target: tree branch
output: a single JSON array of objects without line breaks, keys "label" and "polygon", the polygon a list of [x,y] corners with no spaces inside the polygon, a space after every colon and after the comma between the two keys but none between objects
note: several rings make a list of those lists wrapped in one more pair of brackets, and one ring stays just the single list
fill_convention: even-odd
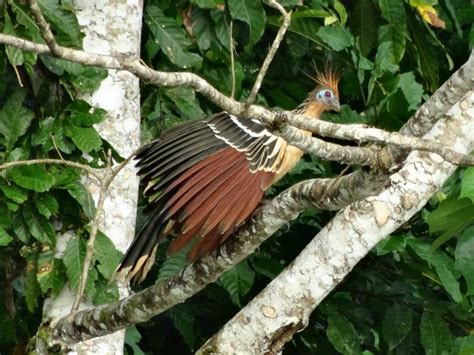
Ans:
[{"label": "tree branch", "polygon": [[145,321],[178,303],[182,302],[215,280],[225,271],[231,268],[250,254],[265,240],[283,225],[295,218],[301,211],[310,206],[333,209],[341,208],[351,202],[373,194],[375,186],[380,186],[383,176],[371,175],[362,171],[358,171],[349,175],[333,179],[316,179],[303,182],[291,187],[257,211],[250,222],[240,229],[236,236],[231,238],[217,250],[188,266],[182,273],[122,300],[108,305],[104,307],[81,311],[61,319],[54,327],[52,333],[54,340],[68,343],[75,342],[110,333],[130,325]]},{"label": "tree branch", "polygon": [[[456,168],[433,154],[425,152],[411,152],[401,170],[390,177],[390,187],[379,194],[354,203],[338,213],[291,264],[200,349],[197,353],[258,353],[279,352],[285,342],[289,341],[294,333],[305,327],[308,323],[310,314],[320,303],[343,279],[362,258],[380,241],[408,220],[425,205],[428,200],[443,184]],[[444,145],[453,146],[460,152],[465,153],[474,148],[474,92],[471,91],[448,111],[447,116],[437,122],[425,138],[441,141]]]},{"label": "tree branch", "polygon": [[[60,58],[84,64],[112,69],[120,69],[128,71],[145,81],[155,85],[168,87],[185,86],[190,86],[223,109],[233,114],[261,120],[267,124],[275,123],[284,114],[288,123],[295,126],[304,121],[308,126],[313,126],[317,133],[323,136],[331,136],[337,138],[338,126],[332,123],[326,122],[325,130],[319,122],[291,112],[285,111],[283,113],[272,111],[256,105],[247,106],[228,97],[220,92],[202,78],[192,73],[182,72],[166,72],[156,71],[146,66],[141,64],[139,60],[126,57],[121,58],[89,53],[62,47]],[[471,88],[474,80],[470,74],[474,69],[474,62],[472,54],[470,60],[456,73],[454,78],[447,87],[449,88],[449,99],[442,100],[444,107]],[[47,46],[23,40],[4,34],[0,34],[0,42],[20,48],[44,54],[53,55]],[[373,137],[365,132],[366,128],[356,125],[346,125],[346,131],[342,136],[346,139],[372,141]],[[447,151],[453,156],[442,157],[459,165],[472,165],[474,157],[466,156],[461,159],[458,153]],[[298,146],[298,142],[293,139],[296,135],[293,127],[287,127],[279,135],[293,145]],[[393,139],[391,144],[401,143],[406,147],[411,145],[403,140],[404,135]],[[321,159],[333,160],[334,154],[322,154]],[[446,147],[437,146],[438,153],[446,153]],[[451,87],[453,82],[460,85],[463,90],[458,90]],[[431,150],[420,142],[417,149]],[[417,113],[418,121],[426,115]],[[314,150],[325,153],[324,148]],[[426,102],[419,111],[425,110]],[[357,133],[351,136],[350,129]],[[356,156],[361,155],[359,150]],[[318,144],[318,140],[312,143]],[[368,155],[367,160],[372,158]],[[429,123],[425,123],[426,128]],[[386,137],[390,136],[388,132]]]}]

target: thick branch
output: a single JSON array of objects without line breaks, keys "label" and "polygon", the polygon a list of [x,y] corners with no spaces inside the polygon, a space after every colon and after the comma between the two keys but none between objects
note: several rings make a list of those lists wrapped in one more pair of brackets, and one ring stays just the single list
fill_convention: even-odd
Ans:
[{"label": "thick branch", "polygon": [[361,171],[335,179],[316,179],[298,184],[282,193],[255,213],[252,221],[239,230],[238,234],[211,254],[190,265],[181,273],[164,282],[159,283],[121,301],[107,305],[103,308],[98,308],[82,311],[61,319],[53,329],[53,335],[56,340],[66,342],[75,342],[106,334],[133,324],[145,321],[178,303],[182,302],[215,280],[225,271],[231,268],[251,253],[266,239],[282,226],[292,220],[304,209],[314,205],[320,208],[338,209],[346,205],[352,201],[360,199],[374,193],[374,188],[380,184],[384,177],[370,175]]},{"label": "thick branch", "polygon": [[[390,177],[390,187],[378,195],[370,197],[352,204],[336,215],[293,262],[223,328],[203,346],[199,353],[276,353],[280,351],[284,343],[290,339],[293,334],[306,326],[312,311],[329,293],[376,244],[408,220],[425,205],[428,199],[442,186],[444,182],[454,171],[456,167],[445,162],[436,155],[424,152],[414,152],[409,155],[403,168],[398,172]],[[448,112],[447,116],[438,122],[424,138],[435,139],[464,153],[469,152],[474,146],[474,92],[470,92]]]},{"label": "thick branch", "polygon": [[[259,119],[268,124],[277,123],[278,119],[282,117],[282,113],[269,110],[257,105],[248,106],[232,99],[221,93],[202,78],[192,73],[174,72],[162,72],[153,70],[141,64],[139,60],[127,58],[120,59],[115,57],[89,53],[62,47],[60,58],[92,66],[98,66],[111,69],[121,69],[129,71],[143,80],[152,84],[165,87],[190,86],[223,109],[235,115],[245,115],[246,117]],[[446,86],[450,90],[449,100],[444,97],[440,106],[444,108],[457,97],[459,97],[472,87],[473,81],[471,73],[474,69],[474,62],[472,54],[470,59],[455,76],[451,83],[459,84],[462,90],[453,89],[452,84]],[[0,42],[20,48],[48,55],[53,55],[47,46],[23,40],[4,34],[0,34]],[[366,127],[347,125],[342,138],[356,140],[373,141],[375,137],[365,133]],[[321,123],[315,130],[319,135],[340,138],[337,133],[339,126],[326,122],[324,127]],[[302,121],[312,121],[302,115],[298,115],[292,112],[283,112],[289,124],[297,125]],[[472,157],[465,157],[461,159],[453,152],[454,158],[442,155],[446,159],[458,164],[469,165],[473,164]],[[291,127],[281,131],[279,135],[293,145],[298,146],[298,141],[293,141]],[[325,154],[325,148],[318,149],[321,153],[321,158],[328,160],[334,160],[334,154]],[[401,144],[405,147],[411,145],[404,141],[402,136],[392,140],[391,144]],[[439,145],[437,149],[439,153],[446,153],[446,149]],[[421,142],[418,149],[431,150]],[[358,133],[351,136],[350,130]],[[424,118],[424,113],[419,115]],[[372,159],[368,155],[366,159]],[[317,123],[312,123],[316,127]],[[440,95],[444,95],[441,91]]]}]

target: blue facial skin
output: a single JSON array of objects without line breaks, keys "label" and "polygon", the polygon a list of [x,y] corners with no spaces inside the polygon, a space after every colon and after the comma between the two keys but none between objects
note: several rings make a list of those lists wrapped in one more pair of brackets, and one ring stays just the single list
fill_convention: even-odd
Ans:
[{"label": "blue facial skin", "polygon": [[316,95],[317,100],[324,103],[325,104],[331,109],[339,113],[340,107],[338,99],[330,89],[323,89],[319,91],[318,91]]}]

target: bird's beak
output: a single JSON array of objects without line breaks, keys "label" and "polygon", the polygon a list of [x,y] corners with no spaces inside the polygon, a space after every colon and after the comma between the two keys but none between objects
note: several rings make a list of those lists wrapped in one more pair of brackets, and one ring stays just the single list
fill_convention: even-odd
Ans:
[{"label": "bird's beak", "polygon": [[340,110],[340,104],[338,100],[333,100],[331,103],[331,107],[330,105],[331,110],[336,111],[334,112],[339,112]]}]

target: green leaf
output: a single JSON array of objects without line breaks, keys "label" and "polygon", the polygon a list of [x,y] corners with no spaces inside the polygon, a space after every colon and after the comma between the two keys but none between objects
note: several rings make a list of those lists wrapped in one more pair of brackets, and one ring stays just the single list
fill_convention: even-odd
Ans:
[{"label": "green leaf", "polygon": [[248,265],[247,261],[243,261],[233,268],[222,275],[219,280],[222,285],[227,291],[233,303],[239,306],[242,306],[242,301],[244,297],[250,290],[254,282],[255,277],[255,273],[253,269]]},{"label": "green leaf", "polygon": [[389,351],[390,351],[396,348],[412,330],[413,316],[413,309],[397,304],[395,304],[387,309],[384,315],[382,327],[383,336],[388,345]]},{"label": "green leaf", "polygon": [[19,212],[14,214],[12,220],[12,228],[14,233],[18,238],[21,241],[25,244],[28,244],[30,240],[30,233],[28,227],[24,221],[20,210]]},{"label": "green leaf", "polygon": [[37,254],[29,254],[26,256],[25,279],[24,292],[27,306],[28,310],[33,313],[37,305],[38,296],[42,293],[36,277],[37,271]]},{"label": "green leaf", "polygon": [[398,86],[402,92],[406,100],[409,104],[408,110],[416,110],[421,102],[424,91],[423,92],[423,87],[421,84],[417,83],[413,72],[408,72],[399,75],[399,79]]},{"label": "green leaf", "polygon": [[208,11],[201,10],[197,9],[193,9],[192,14],[192,28],[195,35],[198,46],[201,52],[205,52],[211,48],[211,41],[213,40],[214,30],[211,19],[209,17]]},{"label": "green leaf", "polygon": [[[84,240],[83,240],[77,236],[73,236],[68,242],[66,248],[64,252],[63,261],[66,268],[66,272],[69,280],[70,285],[73,290],[77,290],[78,288],[81,276],[84,259],[86,252],[86,246]],[[86,285],[86,294],[94,294],[94,283],[98,277],[97,271],[92,267],[89,271],[87,280]]]},{"label": "green leaf", "polygon": [[80,30],[79,24],[75,15],[70,11],[65,10],[65,7],[61,5],[61,3],[56,0],[39,0],[38,2],[43,14],[50,25],[56,33],[56,38],[60,44],[67,46],[80,47],[82,44],[83,35]]},{"label": "green leaf", "polygon": [[0,226],[0,247],[2,247],[6,246],[11,242],[13,238],[6,232],[4,228]]},{"label": "green leaf", "polygon": [[43,294],[45,294],[49,289],[53,287],[54,275],[55,277],[54,267],[55,265],[54,250],[49,249],[45,249],[38,255],[38,268],[36,276],[40,287]]},{"label": "green leaf", "polygon": [[354,44],[354,39],[348,30],[342,27],[321,27],[317,32],[317,36],[324,42],[337,52],[342,50]]},{"label": "green leaf", "polygon": [[33,237],[42,243],[47,245],[54,246],[55,244],[56,235],[53,227],[49,221],[43,216],[38,214],[30,205],[23,206],[22,212],[24,220],[28,226],[29,231]]},{"label": "green leaf", "polygon": [[462,180],[460,198],[469,198],[473,204],[474,202],[474,167],[470,167],[466,169],[465,168]]},{"label": "green leaf", "polygon": [[266,19],[266,15],[260,0],[242,0],[238,1],[228,1],[228,5],[231,17],[235,20],[239,20],[245,22],[249,26],[250,30],[250,36],[248,44],[246,45],[246,49],[249,50],[259,41],[263,34],[265,26]]},{"label": "green leaf", "polygon": [[474,295],[474,226],[470,226],[472,227],[467,228],[463,233],[458,239],[455,251],[455,268],[462,274],[466,281],[468,287],[467,292],[468,295]]},{"label": "green leaf", "polygon": [[54,197],[50,194],[41,194],[35,198],[34,202],[37,209],[40,214],[49,219],[52,216],[57,214],[59,208],[58,203]]},{"label": "green leaf", "polygon": [[193,311],[191,307],[186,304],[178,304],[169,311],[170,315],[176,328],[182,336],[186,343],[193,349],[195,345],[197,338],[195,327],[195,316]]},{"label": "green leaf", "polygon": [[92,108],[86,101],[82,100],[76,100],[69,105],[64,111],[70,113],[70,119],[74,125],[84,127],[88,127],[101,122],[104,120],[106,112],[105,110],[98,108]]},{"label": "green leaf", "polygon": [[95,212],[95,203],[88,189],[87,189],[78,181],[70,183],[66,186],[67,190],[72,197],[80,204],[83,210],[85,215],[90,219],[94,218]]},{"label": "green leaf", "polygon": [[206,9],[214,9],[218,7],[223,7],[225,1],[223,0],[191,0],[191,3],[196,4],[198,7]]},{"label": "green leaf", "polygon": [[15,183],[22,187],[26,189],[33,190],[39,192],[46,192],[53,186],[55,182],[54,177],[49,174],[43,166],[39,165],[28,165],[26,166],[21,166],[15,167],[9,170],[9,175]]},{"label": "green leaf", "polygon": [[95,290],[92,299],[94,305],[100,305],[110,303],[119,300],[119,294],[117,286],[115,283],[109,284],[104,280],[101,281],[97,281],[95,285]]},{"label": "green leaf", "polygon": [[406,22],[406,16],[403,2],[398,0],[379,0],[379,5],[382,15],[388,22],[393,24]]},{"label": "green leaf", "polygon": [[11,199],[13,201],[18,204],[21,204],[25,202],[28,198],[28,192],[17,186],[12,184],[13,185],[1,185],[0,188],[7,198]]},{"label": "green leaf", "polygon": [[102,146],[102,140],[100,136],[97,132],[93,127],[79,127],[71,124],[67,124],[65,128],[65,135],[71,138],[75,145],[82,151],[86,153],[90,153],[92,151],[99,151]]},{"label": "green leaf", "polygon": [[161,267],[160,267],[158,276],[156,282],[158,282],[173,276],[182,271],[187,264],[186,257],[189,248],[184,248],[177,253],[165,259]]},{"label": "green leaf", "polygon": [[360,38],[360,51],[365,58],[373,48],[377,39],[377,35],[376,14],[371,0],[358,0],[355,4],[352,14],[351,19],[353,33]]},{"label": "green leaf", "polygon": [[470,355],[474,354],[474,335],[470,333],[470,335],[464,337],[460,337],[456,339],[454,343],[453,350],[450,354],[457,355]]},{"label": "green leaf", "polygon": [[124,343],[131,347],[134,355],[144,355],[144,353],[140,348],[138,344],[141,340],[141,336],[135,326],[131,326],[126,328],[125,339]]},{"label": "green leaf", "polygon": [[98,261],[97,270],[103,275],[106,280],[110,279],[122,257],[122,253],[118,251],[112,241],[103,233],[99,231],[97,234],[96,239],[94,250],[94,259]]},{"label": "green leaf", "polygon": [[448,327],[444,321],[439,315],[432,313],[424,312],[421,318],[420,331],[420,340],[427,355],[441,355],[450,352],[452,345],[452,338]]},{"label": "green leaf", "polygon": [[379,43],[385,42],[389,44],[388,48],[392,58],[394,64],[398,64],[402,59],[405,53],[406,45],[406,40],[407,32],[405,24],[390,24],[379,27]]},{"label": "green leaf", "polygon": [[453,195],[440,202],[437,209],[431,212],[426,219],[430,229],[430,233],[447,232],[454,234],[461,230],[468,224],[474,221],[474,204],[467,198],[458,199]]},{"label": "green leaf", "polygon": [[165,95],[171,99],[175,103],[177,107],[181,112],[180,116],[186,119],[194,119],[199,118],[205,116],[196,99],[195,92],[193,89],[184,87],[178,87],[164,90]]},{"label": "green leaf", "polygon": [[165,16],[159,8],[155,6],[148,6],[145,10],[145,21],[153,35],[155,41],[168,58],[176,65],[182,68],[197,67],[201,66],[202,59],[198,54],[192,53],[187,50],[191,43],[186,37],[183,29],[179,26],[177,24],[174,19]]},{"label": "green leaf", "polygon": [[31,123],[34,116],[33,112],[22,106],[24,100],[26,95],[26,91],[17,91],[10,95],[0,112],[0,132],[5,138],[5,146],[7,151],[11,151],[18,138],[25,134]]},{"label": "green leaf", "polygon": [[340,315],[330,315],[327,320],[328,321],[328,325],[326,329],[326,334],[329,340],[334,347],[339,353],[350,354],[360,354],[361,352],[359,344],[355,330],[353,326],[344,316]]}]

